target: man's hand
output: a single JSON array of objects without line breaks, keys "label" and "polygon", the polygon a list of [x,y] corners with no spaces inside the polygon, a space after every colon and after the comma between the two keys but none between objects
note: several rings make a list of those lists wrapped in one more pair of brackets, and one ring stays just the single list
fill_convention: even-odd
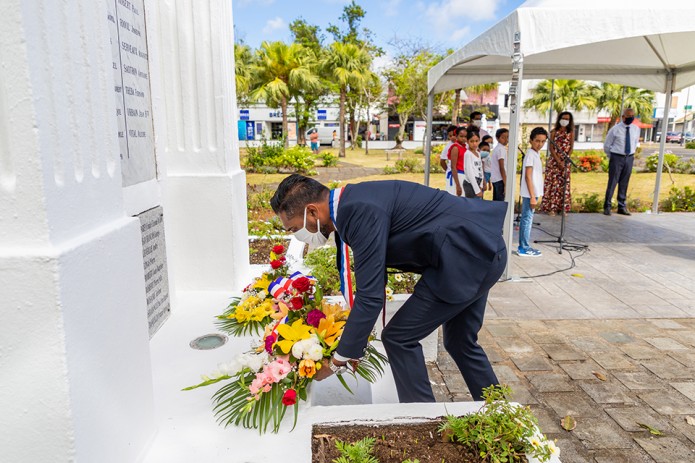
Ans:
[{"label": "man's hand", "polygon": [[321,367],[316,373],[312,379],[316,381],[321,381],[327,378],[333,374],[332,370],[330,369],[329,362],[332,361],[332,357],[331,359],[323,359],[321,363]]}]

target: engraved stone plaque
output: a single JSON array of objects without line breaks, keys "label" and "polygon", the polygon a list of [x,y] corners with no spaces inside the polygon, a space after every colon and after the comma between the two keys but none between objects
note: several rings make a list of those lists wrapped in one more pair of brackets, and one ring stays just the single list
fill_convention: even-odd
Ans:
[{"label": "engraved stone plaque", "polygon": [[163,208],[159,206],[144,212],[137,216],[140,220],[143,252],[143,261],[145,276],[149,331],[151,338],[170,314],[170,306],[167,265],[165,247],[163,215]]}]

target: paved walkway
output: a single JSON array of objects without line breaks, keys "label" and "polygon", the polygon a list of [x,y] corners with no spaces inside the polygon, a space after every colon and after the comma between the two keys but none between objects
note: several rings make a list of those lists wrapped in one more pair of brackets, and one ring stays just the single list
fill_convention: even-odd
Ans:
[{"label": "paved walkway", "polygon": [[[686,423],[687,416],[695,417],[695,214],[634,215],[630,217],[589,214],[573,214],[568,217],[568,240],[589,244],[590,251],[578,258],[574,269],[548,276],[508,281],[499,284],[491,291],[486,322],[480,337],[500,380],[513,387],[515,401],[530,405],[539,418],[542,431],[559,441],[563,463],[586,462],[606,463],[635,462],[695,462],[695,426]],[[470,400],[466,387],[454,364],[441,346],[437,364],[430,367],[438,400]],[[512,256],[512,276],[519,277],[538,275],[569,267],[570,259],[568,253],[558,254],[550,247],[540,246],[545,256],[537,259]],[[559,217],[536,216],[542,228],[552,233],[559,230]],[[559,425],[560,419],[569,414],[577,420],[576,429],[567,433]],[[652,436],[640,423],[662,431],[664,436]],[[548,238],[539,230],[534,230],[533,239]]]}]

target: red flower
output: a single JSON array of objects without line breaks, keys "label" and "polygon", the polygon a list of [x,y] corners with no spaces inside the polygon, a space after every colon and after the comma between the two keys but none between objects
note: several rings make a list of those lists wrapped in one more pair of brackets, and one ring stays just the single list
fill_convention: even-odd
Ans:
[{"label": "red flower", "polygon": [[302,276],[293,281],[292,286],[296,289],[301,292],[307,292],[310,288],[311,284],[310,280],[306,277]]},{"label": "red flower", "polygon": [[265,339],[265,349],[268,353],[272,355],[273,353],[273,344],[274,344],[276,340],[276,336],[273,334],[269,334]]},{"label": "red flower", "polygon": [[281,254],[285,252],[285,247],[282,245],[276,245],[272,248],[272,252],[276,254]]},{"label": "red flower", "polygon": [[293,310],[298,310],[302,308],[304,304],[303,302],[303,298],[301,297],[293,297],[290,301],[290,302],[292,306]]},{"label": "red flower", "polygon": [[326,315],[318,309],[314,309],[309,312],[308,313],[306,318],[308,326],[309,325],[318,328],[320,320],[326,318]]},{"label": "red flower", "polygon": [[288,389],[285,393],[282,398],[282,401],[283,405],[288,406],[293,405],[297,402],[296,398],[297,396],[297,392],[293,389]]},{"label": "red flower", "polygon": [[285,256],[280,256],[278,260],[284,264],[286,263],[286,259]]},{"label": "red flower", "polygon": [[277,269],[283,266],[283,262],[279,260],[274,260],[270,262],[272,269]]}]

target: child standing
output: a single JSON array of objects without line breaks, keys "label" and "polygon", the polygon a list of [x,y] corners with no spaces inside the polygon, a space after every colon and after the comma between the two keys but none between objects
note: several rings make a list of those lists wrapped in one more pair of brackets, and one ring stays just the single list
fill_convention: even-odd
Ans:
[{"label": "child standing", "polygon": [[[491,179],[491,162],[490,153],[491,149],[490,142],[482,141],[479,145],[479,151],[482,162],[483,171],[484,175],[484,180],[486,187],[483,191],[488,191],[492,190]],[[487,138],[492,138],[488,136]]]},{"label": "child standing", "polygon": [[451,172],[451,164],[449,158],[449,151],[451,147],[456,141],[456,126],[450,125],[447,129],[447,137],[448,141],[444,147],[440,156],[440,165],[445,172],[445,190],[449,193],[455,195],[455,189]]},{"label": "child standing", "polygon": [[534,211],[540,198],[543,194],[543,185],[542,164],[540,155],[540,151],[547,139],[548,135],[547,131],[541,127],[537,127],[532,130],[530,137],[530,141],[531,147],[527,150],[522,167],[522,178],[520,194],[522,198],[522,207],[519,230],[519,238],[518,255],[526,257],[538,257],[542,255],[541,251],[530,247],[529,243]]},{"label": "child standing", "polygon": [[466,150],[466,144],[467,140],[466,133],[466,129],[462,127],[457,127],[455,131],[456,135],[456,140],[449,149],[449,157],[451,168],[450,172],[452,176],[452,182],[454,191],[451,193],[457,196],[463,196],[463,191],[461,182],[464,171],[464,161]]},{"label": "child standing", "polygon": [[498,129],[495,135],[498,142],[491,154],[491,181],[493,188],[493,201],[504,201],[505,197],[506,175],[506,165],[507,148],[509,137],[509,133],[508,129]]},{"label": "child standing", "polygon": [[483,173],[482,162],[478,148],[480,140],[478,131],[474,130],[469,130],[467,134],[468,148],[465,158],[464,165],[464,176],[463,187],[466,198],[477,198],[482,199],[485,186],[485,182]]}]

